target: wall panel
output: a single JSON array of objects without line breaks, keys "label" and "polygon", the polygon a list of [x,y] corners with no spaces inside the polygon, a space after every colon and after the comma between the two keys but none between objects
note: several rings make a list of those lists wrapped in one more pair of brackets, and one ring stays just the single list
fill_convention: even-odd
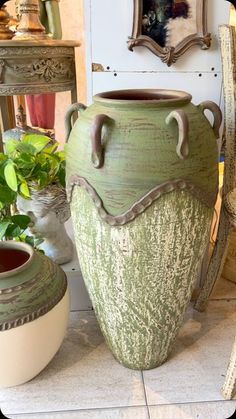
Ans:
[{"label": "wall panel", "polygon": [[90,8],[91,40],[91,62],[102,65],[104,72],[92,72],[90,102],[92,99],[92,95],[98,91],[111,90],[118,88],[146,87],[153,88],[173,88],[185,90],[192,93],[194,102],[197,103],[204,99],[211,99],[220,104],[221,86],[221,63],[218,33],[218,25],[229,22],[229,3],[225,1],[208,0],[207,6],[208,12],[208,29],[212,36],[212,47],[205,52],[198,47],[193,47],[169,68],[157,57],[145,47],[136,47],[132,53],[127,48],[127,38],[131,34],[132,28],[133,0],[90,0],[90,5],[86,4]]}]

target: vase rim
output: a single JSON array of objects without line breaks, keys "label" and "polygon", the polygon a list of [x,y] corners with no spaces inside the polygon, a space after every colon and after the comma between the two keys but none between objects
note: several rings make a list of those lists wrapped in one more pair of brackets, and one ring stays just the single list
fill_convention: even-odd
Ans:
[{"label": "vase rim", "polygon": [[188,93],[184,91],[167,89],[125,89],[123,90],[118,90],[102,92],[97,94],[93,98],[94,102],[98,102],[109,105],[113,104],[118,105],[143,105],[166,106],[172,106],[176,103],[181,103],[183,104],[191,102],[192,96]]},{"label": "vase rim", "polygon": [[34,249],[29,244],[21,242],[17,242],[13,240],[8,240],[6,241],[0,242],[0,251],[1,249],[5,249],[18,250],[26,253],[30,256],[29,257],[24,263],[17,267],[3,272],[0,272],[0,279],[8,277],[13,276],[17,273],[21,272],[27,268],[31,265],[34,255]]}]

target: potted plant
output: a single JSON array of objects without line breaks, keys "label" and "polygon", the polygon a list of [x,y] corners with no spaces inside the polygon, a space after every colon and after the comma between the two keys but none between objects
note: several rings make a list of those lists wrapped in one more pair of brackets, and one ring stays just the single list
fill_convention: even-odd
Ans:
[{"label": "potted plant", "polygon": [[[14,206],[17,197],[17,193],[11,190],[6,181],[3,174],[3,170],[1,170],[0,173],[0,241],[5,240],[15,240],[25,242],[36,248],[43,241],[40,239],[36,239],[32,236],[25,233],[30,224],[31,220],[29,216],[21,214],[16,214],[12,215],[9,207]],[[3,159],[2,153],[0,157],[5,162],[5,156]],[[3,169],[3,165],[2,166],[0,162],[1,169]]]},{"label": "potted plant", "polygon": [[[37,244],[39,244],[38,239],[43,239],[40,248],[56,262],[60,264],[65,263],[72,259],[73,255],[73,245],[71,240],[67,234],[64,225],[65,221],[70,218],[70,212],[66,197],[65,184],[65,158],[64,151],[58,150],[58,143],[50,144],[51,139],[47,136],[36,134],[27,134],[22,136],[21,141],[15,140],[10,140],[6,145],[5,154],[0,153],[0,173],[1,183],[5,182],[5,189],[8,193],[7,200],[11,203],[15,198],[17,208],[20,213],[28,217],[24,219],[25,223],[17,226],[24,230],[27,222],[31,233],[37,238]],[[12,222],[19,222],[19,217],[13,216]],[[9,225],[5,232],[6,235],[7,229],[11,230]],[[4,225],[2,229],[4,232]]]}]

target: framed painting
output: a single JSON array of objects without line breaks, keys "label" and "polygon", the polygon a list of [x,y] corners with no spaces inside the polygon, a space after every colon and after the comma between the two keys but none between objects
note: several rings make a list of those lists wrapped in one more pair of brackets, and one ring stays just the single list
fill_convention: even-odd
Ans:
[{"label": "framed painting", "polygon": [[193,45],[198,45],[203,49],[209,49],[211,42],[211,36],[207,31],[206,0],[134,0],[133,28],[132,35],[128,41],[128,48],[132,51],[135,46],[145,46],[161,59],[165,63],[169,66],[172,64]]}]

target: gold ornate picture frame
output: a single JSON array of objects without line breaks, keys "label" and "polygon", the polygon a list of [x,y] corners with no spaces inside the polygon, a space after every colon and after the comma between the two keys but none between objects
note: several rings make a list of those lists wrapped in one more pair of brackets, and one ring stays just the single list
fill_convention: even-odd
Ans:
[{"label": "gold ornate picture frame", "polygon": [[202,49],[209,49],[211,42],[211,35],[207,31],[207,0],[134,0],[133,27],[132,34],[128,41],[128,47],[132,52],[134,47],[139,46],[145,46],[156,55],[165,63],[169,66],[176,62],[178,58],[182,55],[191,47],[198,44]]}]

